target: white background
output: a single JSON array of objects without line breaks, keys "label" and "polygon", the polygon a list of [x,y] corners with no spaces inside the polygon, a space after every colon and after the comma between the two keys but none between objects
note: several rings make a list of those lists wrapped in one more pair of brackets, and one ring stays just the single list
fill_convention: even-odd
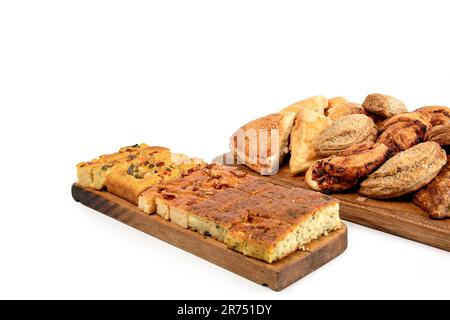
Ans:
[{"label": "white background", "polygon": [[318,94],[330,96],[343,95],[358,103],[371,92],[389,93],[401,99],[412,109],[431,104],[450,105],[450,48],[448,34],[450,26],[448,1],[195,1],[16,1],[0,1],[0,73],[1,147],[0,298],[235,298],[242,299],[386,298],[450,298],[450,253],[349,223],[349,247],[345,254],[282,292],[275,293],[75,203],[71,198],[70,187],[75,178],[75,164],[126,145],[142,142],[170,147],[174,150],[209,160],[227,149],[229,134],[247,121],[278,110],[297,100]]}]

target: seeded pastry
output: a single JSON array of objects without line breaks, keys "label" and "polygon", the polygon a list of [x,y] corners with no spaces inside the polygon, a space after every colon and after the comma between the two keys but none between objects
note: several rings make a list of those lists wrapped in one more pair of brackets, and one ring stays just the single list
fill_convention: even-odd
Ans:
[{"label": "seeded pastry", "polygon": [[366,180],[361,183],[360,193],[370,198],[383,199],[387,199],[399,197],[416,191],[428,184],[438,175],[440,171],[447,161],[447,157],[445,151],[436,142],[426,142],[417,145],[405,151],[399,153],[388,161],[376,171],[369,176]]},{"label": "seeded pastry", "polygon": [[150,147],[145,144],[141,144],[128,147],[121,148],[119,152],[101,156],[97,159],[88,162],[84,162],[77,165],[77,169],[78,183],[83,187],[87,187],[99,190],[103,189],[105,185],[106,176],[116,168],[131,163],[136,159],[138,155],[147,154],[154,151],[163,149],[169,151],[165,148],[155,147]]},{"label": "seeded pastry", "polygon": [[315,143],[315,150],[320,157],[327,157],[336,154],[343,150],[356,144],[367,142],[372,142],[376,140],[378,132],[378,130],[372,119],[362,114],[356,114],[352,115],[346,116],[332,123],[331,126],[324,130],[319,136]]},{"label": "seeded pastry", "polygon": [[325,192],[340,192],[349,190],[355,187],[359,181],[375,170],[385,162],[387,158],[389,149],[383,144],[374,144],[373,142],[361,143],[348,148],[340,152],[336,155],[325,159],[320,160],[309,169],[305,176],[305,181],[313,190]]},{"label": "seeded pastry", "polygon": [[447,158],[447,164],[433,181],[415,194],[413,200],[414,203],[423,209],[434,219],[439,219],[450,218],[450,154]]},{"label": "seeded pastry", "polygon": [[288,152],[289,142],[289,136],[297,113],[287,111],[269,115],[246,124],[233,134],[230,145],[232,152],[240,163],[244,164],[253,170],[263,175],[272,175],[277,173],[281,163]]},{"label": "seeded pastry", "polygon": [[380,128],[380,135],[377,140],[378,143],[382,143],[388,146],[390,151],[390,156],[393,156],[399,152],[406,150],[424,141],[425,134],[431,127],[431,125],[427,118],[416,112],[412,112],[408,113],[400,114],[387,119]]},{"label": "seeded pastry", "polygon": [[346,99],[342,97],[336,97],[338,98],[333,98],[328,101],[328,107],[325,112],[326,116],[330,118],[331,120],[335,121],[343,117],[354,114],[364,114],[364,110],[360,104],[352,103]]},{"label": "seeded pastry", "polygon": [[324,109],[328,107],[328,103],[325,97],[314,97],[316,98],[309,99],[307,103],[303,104],[296,119],[292,130],[290,147],[291,151],[290,168],[291,174],[296,175],[305,172],[313,163],[319,159],[314,147],[317,139],[322,132],[332,124],[332,120],[324,115]]},{"label": "seeded pastry", "polygon": [[407,112],[408,111],[404,103],[397,99],[393,97],[387,95],[377,94],[371,94],[367,96],[362,106],[366,111],[379,115],[383,117],[388,118],[398,114]]}]

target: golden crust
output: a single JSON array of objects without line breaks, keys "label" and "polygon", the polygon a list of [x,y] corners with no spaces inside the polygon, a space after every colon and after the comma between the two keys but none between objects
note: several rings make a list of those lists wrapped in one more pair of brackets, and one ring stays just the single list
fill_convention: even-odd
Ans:
[{"label": "golden crust", "polygon": [[169,181],[178,178],[191,169],[200,167],[202,164],[199,159],[191,159],[186,156],[177,154],[173,154],[165,150],[154,150],[149,154],[137,157],[131,164],[118,170],[113,170],[106,178],[106,186],[108,191],[137,205],[139,202],[139,195],[151,187],[165,181]]},{"label": "golden crust", "polygon": [[335,154],[356,144],[360,144],[366,142],[374,142],[377,138],[378,130],[372,119],[362,114],[354,114],[343,117],[332,123],[331,126],[324,130],[319,136],[315,144],[315,150],[318,155],[322,157],[327,157]]},{"label": "golden crust", "polygon": [[118,153],[103,155],[96,159],[87,162],[83,162],[77,165],[77,175],[79,184],[84,187],[88,187],[99,190],[103,189],[105,187],[106,177],[114,170],[122,167],[128,163],[132,162],[137,156],[162,149],[159,147],[150,147],[146,144],[142,144],[120,148]]},{"label": "golden crust", "polygon": [[390,151],[390,156],[393,156],[400,152],[408,149],[422,142],[423,142],[426,133],[431,127],[431,125],[423,115],[415,112],[411,112],[397,115],[386,120],[382,125],[380,129],[380,135],[377,140],[378,143],[382,143],[388,146]]},{"label": "golden crust", "polygon": [[355,187],[358,183],[360,178],[364,178],[385,162],[387,158],[389,149],[383,144],[375,144],[372,142],[361,144],[357,144],[342,151],[336,155],[319,161],[310,168],[305,176],[305,180],[312,189],[325,192],[339,192],[346,191]]},{"label": "golden crust", "polygon": [[340,97],[329,99],[328,103],[328,107],[326,110],[325,115],[331,119],[331,120],[335,121],[345,116],[356,114],[364,114],[364,110],[360,104],[353,103],[349,102],[346,98]]},{"label": "golden crust", "polygon": [[399,197],[416,191],[423,187],[433,180],[438,174],[447,161],[447,157],[445,151],[436,142],[424,142],[398,154],[389,160],[376,171],[369,176],[366,180],[361,183],[360,193],[365,196],[372,198],[383,199],[387,199]]},{"label": "golden crust", "polygon": [[253,170],[263,175],[271,175],[277,173],[281,163],[288,151],[289,136],[296,116],[296,112],[290,112],[287,111],[269,115],[251,122],[245,125],[235,132],[231,138],[231,149],[236,158],[241,162]]},{"label": "golden crust", "polygon": [[397,99],[393,97],[387,95],[379,94],[372,94],[367,97],[362,105],[364,109],[368,112],[376,114],[386,118],[394,116],[398,114],[407,112],[408,111],[404,103]]},{"label": "golden crust", "polygon": [[426,134],[424,138],[425,141],[433,141],[438,143],[442,146],[449,146],[450,144],[450,122],[444,125],[437,125],[431,128]]},{"label": "golden crust", "polygon": [[319,159],[314,147],[316,140],[322,132],[332,124],[332,121],[324,115],[324,109],[328,104],[322,99],[312,99],[303,105],[294,124],[294,125],[291,135],[291,151],[290,168],[291,174],[296,175],[306,171],[314,162]]},{"label": "golden crust", "polygon": [[433,181],[415,194],[413,200],[414,203],[423,209],[434,219],[439,219],[450,218],[450,154],[447,158],[447,164]]}]

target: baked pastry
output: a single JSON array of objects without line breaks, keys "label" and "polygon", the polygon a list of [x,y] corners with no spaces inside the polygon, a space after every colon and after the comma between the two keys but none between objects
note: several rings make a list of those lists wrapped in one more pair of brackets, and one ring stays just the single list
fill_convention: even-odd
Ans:
[{"label": "baked pastry", "polygon": [[354,114],[364,114],[364,110],[360,104],[352,103],[346,99],[342,97],[333,98],[328,101],[328,107],[325,112],[325,115],[331,119],[331,120],[335,121],[343,117]]},{"label": "baked pastry", "polygon": [[427,212],[431,218],[436,219],[450,218],[450,154],[447,158],[447,165],[442,169],[438,175],[431,183],[420,190],[414,195],[413,202]]},{"label": "baked pastry", "polygon": [[315,142],[321,133],[332,124],[332,120],[324,115],[324,110],[328,105],[327,101],[321,98],[314,98],[306,101],[309,101],[302,105],[294,124],[291,135],[291,140],[290,147],[291,151],[290,168],[291,173],[294,175],[305,172],[319,158],[315,150]]},{"label": "baked pastry", "polygon": [[376,140],[378,132],[378,130],[372,119],[362,114],[354,114],[352,115],[346,116],[332,123],[331,126],[326,129],[320,134],[315,143],[315,150],[318,155],[322,157],[326,157],[337,154],[341,151],[353,145],[368,142],[372,142]]},{"label": "baked pastry", "polygon": [[444,125],[438,125],[431,128],[426,134],[424,138],[425,141],[433,141],[438,143],[442,146],[449,146],[450,144],[450,123],[448,123]]},{"label": "baked pastry", "polygon": [[397,99],[393,97],[386,95],[380,94],[374,93],[376,94],[371,94],[367,96],[362,106],[367,112],[373,113],[381,116],[387,118],[391,117],[398,114],[407,112],[408,111],[404,103]]},{"label": "baked pastry", "polygon": [[370,198],[383,199],[396,198],[416,191],[423,187],[432,181],[438,174],[447,161],[447,157],[445,151],[436,142],[425,142],[399,153],[388,161],[361,183],[361,187],[359,191],[361,194]]},{"label": "baked pastry", "polygon": [[314,96],[309,98],[295,103],[281,110],[280,112],[293,112],[297,114],[298,116],[298,114],[303,107],[316,107],[320,111],[321,108],[325,109],[328,108],[328,99],[324,96]]},{"label": "baked pastry", "polygon": [[159,150],[147,155],[138,156],[131,164],[114,170],[106,176],[105,184],[107,188],[108,192],[112,193],[137,205],[140,194],[151,187],[165,181],[169,181],[178,178],[186,171],[200,166],[204,163],[199,159],[192,159],[184,155],[174,154],[166,150]]},{"label": "baked pastry", "polygon": [[293,124],[297,114],[294,112],[286,111],[267,116],[253,121],[247,124],[234,133],[231,139],[231,150],[240,163],[244,164],[253,170],[263,175],[272,175],[277,173],[280,165],[285,156],[288,152],[289,142],[289,136],[291,132]]},{"label": "baked pastry", "polygon": [[369,174],[375,170],[386,161],[389,149],[386,145],[370,142],[354,145],[340,152],[336,155],[320,160],[309,169],[305,176],[305,182],[314,190],[324,192],[340,192],[352,189],[357,185],[360,179],[364,178]]},{"label": "baked pastry", "polygon": [[105,186],[106,176],[119,167],[124,166],[132,162],[140,155],[150,153],[154,151],[163,149],[168,151],[169,149],[158,147],[150,147],[146,144],[141,144],[122,148],[116,153],[103,155],[98,158],[88,162],[83,162],[77,165],[77,170],[78,184],[83,187],[87,187],[99,190],[103,189]]},{"label": "baked pastry", "polygon": [[431,125],[432,126],[445,125],[449,123],[450,121],[450,108],[441,106],[430,106],[426,107],[420,108],[419,109],[415,111],[415,112],[419,113],[426,118]]},{"label": "baked pastry", "polygon": [[432,106],[420,108],[415,112],[419,113],[423,117],[427,119],[431,126],[429,130],[426,134],[424,138],[425,141],[434,141],[438,143],[442,146],[446,146],[450,145],[450,108],[444,107]]},{"label": "baked pastry", "polygon": [[380,128],[380,135],[377,141],[378,143],[382,143],[388,146],[390,150],[390,156],[393,156],[399,152],[406,150],[424,141],[425,135],[432,125],[427,120],[427,118],[416,112],[412,112],[396,115],[386,120]]}]

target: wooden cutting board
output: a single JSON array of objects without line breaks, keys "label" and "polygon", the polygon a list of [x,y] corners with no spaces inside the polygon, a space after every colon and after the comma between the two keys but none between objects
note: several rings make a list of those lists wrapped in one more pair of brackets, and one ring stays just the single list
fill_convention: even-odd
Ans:
[{"label": "wooden cutting board", "polygon": [[347,247],[347,229],[345,225],[341,229],[310,243],[304,252],[299,251],[274,264],[269,264],[243,255],[227,248],[224,244],[209,237],[203,236],[196,232],[182,228],[175,224],[165,220],[156,215],[147,215],[134,205],[118,197],[106,192],[87,189],[74,184],[72,188],[72,196],[78,202],[139,230],[204,259],[261,285],[265,285],[276,291],[282,290],[325,264],[343,253]]},{"label": "wooden cutting board", "polygon": [[[450,251],[450,219],[444,220],[436,220],[430,219],[426,213],[421,209],[413,204],[409,198],[405,198],[401,200],[393,200],[387,201],[367,199],[355,193],[350,193],[346,194],[333,194],[332,196],[340,200],[341,204],[340,214],[342,219],[378,230],[402,237],[425,244],[448,251]],[[288,165],[284,165],[276,175],[263,177],[242,165],[237,165],[242,170],[248,172],[263,178],[273,183],[284,186],[295,187],[310,189],[304,180],[304,176],[297,176],[293,177],[290,173]],[[225,163],[226,155],[214,159],[217,162]]]}]

